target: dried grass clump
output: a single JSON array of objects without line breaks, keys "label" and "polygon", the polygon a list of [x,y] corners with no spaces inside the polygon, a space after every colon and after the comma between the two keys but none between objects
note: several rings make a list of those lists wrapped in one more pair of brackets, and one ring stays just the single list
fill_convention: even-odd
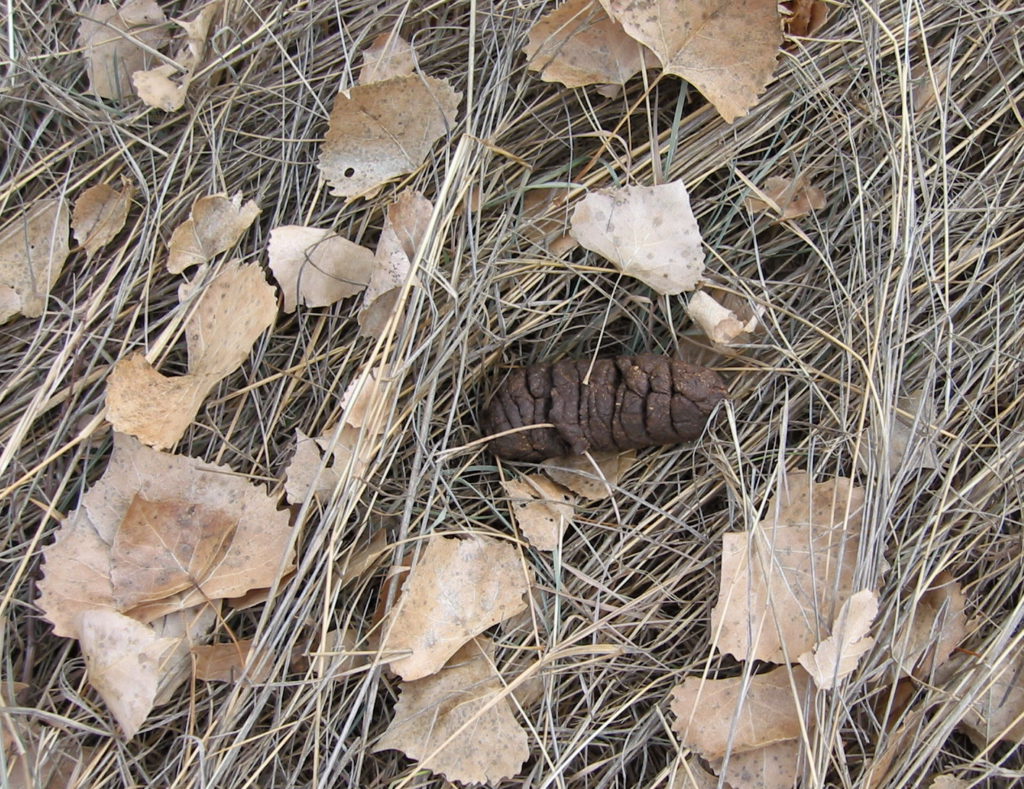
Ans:
[{"label": "dried grass clump", "polygon": [[[723,532],[752,525],[783,468],[807,468],[817,479],[856,474],[866,489],[867,529],[857,572],[866,587],[884,577],[878,643],[850,682],[822,700],[817,737],[806,744],[805,785],[861,786],[869,757],[886,752],[901,704],[887,689],[895,678],[889,654],[918,594],[943,569],[963,581],[980,649],[957,657],[956,672],[914,687],[914,747],[889,750],[888,786],[916,785],[938,770],[990,786],[1023,775],[1019,748],[978,749],[953,729],[970,695],[983,692],[1000,655],[1020,649],[1022,501],[1024,497],[1024,69],[1020,57],[1021,10],[1013,3],[840,4],[823,30],[785,52],[777,78],[750,115],[729,126],[675,79],[632,80],[615,100],[545,84],[526,71],[519,47],[546,3],[253,3],[230,4],[232,25],[211,43],[226,67],[217,80],[195,79],[184,111],[170,114],[104,103],[86,94],[73,13],[62,3],[13,4],[1,98],[0,208],[8,215],[33,198],[78,194],[100,180],[131,179],[138,191],[125,230],[101,255],[72,257],[42,319],[19,318],[1,328],[0,485],[3,495],[3,677],[10,719],[42,719],[91,747],[80,786],[441,786],[394,751],[372,752],[396,698],[396,682],[373,661],[331,680],[291,664],[293,651],[317,651],[326,632],[351,627],[366,650],[384,577],[434,531],[467,529],[507,537],[512,529],[495,459],[474,442],[476,414],[504,367],[557,357],[653,351],[700,359],[705,341],[686,321],[683,298],[657,298],[579,251],[555,259],[538,246],[523,204],[535,190],[570,185],[570,200],[591,187],[682,179],[691,192],[716,284],[763,308],[766,335],[717,366],[731,381],[733,402],[698,446],[645,450],[613,498],[588,505],[555,555],[528,554],[538,579],[531,617],[495,633],[499,666],[521,666],[524,651],[544,645],[543,695],[521,714],[530,726],[532,757],[512,786],[662,787],[676,768],[678,749],[665,698],[688,673],[736,671],[710,654],[707,629]],[[314,436],[334,421],[341,393],[361,366],[394,359],[404,373],[404,389],[367,479],[342,482],[328,506],[298,509],[298,571],[272,605],[233,613],[227,623],[238,638],[254,637],[275,660],[266,685],[198,685],[155,713],[132,743],[119,741],[71,643],[52,636],[33,610],[41,547],[105,465],[111,437],[100,415],[111,363],[136,349],[166,354],[164,373],[185,372],[175,278],[164,270],[168,238],[198,196],[221,191],[255,197],[263,211],[238,253],[262,263],[269,230],[283,224],[313,224],[372,247],[389,201],[406,184],[429,194],[438,210],[402,319],[385,343],[360,338],[352,302],[282,317],[245,365],[216,388],[177,450],[279,485],[298,428]],[[355,81],[360,51],[396,23],[416,46],[423,73],[448,78],[465,97],[451,144],[415,175],[347,208],[319,183],[315,161],[335,91]],[[902,396],[921,388],[933,395],[940,434],[937,469],[855,464],[865,426],[887,419]],[[804,174],[828,194],[828,208],[779,226],[745,208],[751,182]],[[394,545],[374,570],[343,584],[348,562],[380,526]],[[555,204],[550,218],[565,221],[569,205]],[[924,107],[933,76],[937,100]]]}]

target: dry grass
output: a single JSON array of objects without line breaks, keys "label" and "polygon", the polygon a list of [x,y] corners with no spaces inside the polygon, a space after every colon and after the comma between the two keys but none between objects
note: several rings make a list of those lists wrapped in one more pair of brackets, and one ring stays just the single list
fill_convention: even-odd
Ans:
[{"label": "dry grass", "polygon": [[[0,209],[10,217],[26,202],[126,176],[139,188],[127,228],[102,255],[72,257],[42,320],[18,319],[0,327],[0,488],[3,494],[3,681],[29,683],[7,715],[44,720],[96,749],[81,786],[352,787],[441,786],[395,751],[373,753],[399,688],[379,667],[326,682],[286,667],[293,648],[315,648],[325,631],[349,626],[366,639],[386,571],[435,532],[474,532],[514,538],[494,459],[472,443],[476,410],[505,365],[600,351],[701,354],[702,339],[685,318],[682,299],[656,297],[579,250],[556,260],[534,245],[521,202],[531,189],[568,183],[574,189],[682,178],[691,190],[715,282],[766,308],[767,333],[741,355],[716,359],[735,397],[700,445],[645,451],[612,500],[586,508],[558,554],[523,553],[539,579],[529,619],[495,633],[508,674],[543,646],[543,698],[519,713],[530,732],[532,757],[510,786],[651,787],[667,785],[679,752],[665,697],[690,672],[737,673],[709,649],[709,611],[715,600],[721,534],[752,525],[783,470],[808,468],[819,479],[852,474],[866,489],[868,514],[858,579],[883,591],[878,644],[848,684],[818,697],[819,734],[806,743],[805,786],[862,786],[868,758],[889,748],[893,645],[920,591],[942,569],[964,582],[975,631],[952,676],[917,686],[907,719],[917,730],[913,747],[890,748],[889,786],[917,785],[934,771],[949,771],[974,785],[1001,786],[1024,777],[1021,750],[1002,745],[981,752],[954,729],[964,698],[985,688],[1000,660],[1020,649],[1024,456],[1024,75],[1020,3],[886,0],[837,4],[821,37],[784,53],[775,81],[751,115],[730,126],[675,79],[634,81],[618,100],[547,85],[525,72],[518,49],[544,2],[286,3],[230,0],[232,26],[214,39],[224,69],[192,89],[186,111],[171,115],[100,103],[85,93],[72,4],[8,2],[1,112]],[[87,684],[76,645],[51,635],[33,607],[41,549],[106,463],[111,435],[102,420],[104,381],[112,363],[133,349],[160,350],[164,372],[182,369],[175,278],[162,269],[167,239],[197,196],[221,190],[255,196],[264,212],[235,254],[262,261],[268,232],[279,223],[315,223],[372,247],[388,201],[406,184],[421,189],[438,205],[437,219],[402,321],[385,343],[357,337],[353,301],[280,319],[244,367],[213,394],[177,451],[222,463],[278,489],[297,429],[316,434],[336,418],[340,394],[362,363],[393,359],[402,373],[402,394],[368,480],[348,480],[324,511],[311,504],[297,511],[298,573],[272,605],[230,615],[237,636],[257,636],[278,657],[273,682],[260,686],[199,684],[153,715],[137,739],[125,743]],[[423,72],[450,78],[465,95],[458,127],[427,168],[372,200],[345,206],[320,187],[315,160],[335,90],[352,82],[362,48],[396,22],[418,47]],[[935,396],[941,469],[857,467],[852,459],[865,423],[886,424],[898,398],[920,387]],[[829,208],[795,224],[775,225],[742,207],[749,183],[796,172],[810,175],[829,195]],[[348,560],[376,528],[387,528],[393,547],[374,572],[345,587],[338,579]],[[913,93],[930,73],[940,84],[939,102],[915,116]],[[467,195],[482,194],[480,211],[464,211]],[[168,2],[170,16],[192,5]]]}]

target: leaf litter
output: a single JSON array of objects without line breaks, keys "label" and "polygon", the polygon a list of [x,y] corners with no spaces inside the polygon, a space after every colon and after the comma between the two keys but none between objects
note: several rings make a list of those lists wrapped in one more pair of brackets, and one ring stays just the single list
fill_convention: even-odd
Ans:
[{"label": "leaf litter", "polygon": [[82,14],[79,25],[78,42],[83,51],[90,92],[104,99],[123,100],[133,95],[132,74],[147,68],[152,59],[152,52],[160,48],[167,38],[167,19],[158,3],[153,0],[128,0],[118,7],[111,3],[99,3],[89,6]]},{"label": "leaf litter", "polygon": [[122,179],[121,191],[108,184],[97,184],[84,191],[75,202],[71,223],[75,238],[86,250],[88,257],[92,257],[118,234],[124,226],[135,189],[127,179]]},{"label": "leaf litter", "polygon": [[28,317],[42,316],[51,289],[60,275],[70,251],[69,236],[70,222],[68,206],[62,198],[35,201],[0,229],[0,324],[20,313]]},{"label": "leaf litter", "polygon": [[294,312],[298,303],[310,307],[324,307],[363,291],[369,281],[374,264],[373,252],[346,239],[329,230],[302,226],[287,225],[276,227],[271,231],[268,246],[269,266],[283,293],[283,308],[286,313]]},{"label": "leaf litter", "polygon": [[227,251],[237,244],[243,234],[252,224],[261,211],[258,205],[250,200],[243,205],[241,192],[229,198],[226,194],[218,194],[197,198],[191,209],[189,219],[177,227],[172,234],[169,244],[168,271],[175,274],[181,273],[190,267],[208,262],[217,254]]}]

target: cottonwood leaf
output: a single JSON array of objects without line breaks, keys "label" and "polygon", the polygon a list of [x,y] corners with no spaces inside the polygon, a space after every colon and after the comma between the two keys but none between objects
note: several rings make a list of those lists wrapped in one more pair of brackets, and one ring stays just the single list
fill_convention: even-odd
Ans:
[{"label": "cottonwood leaf", "polygon": [[255,683],[265,682],[270,676],[271,666],[269,661],[263,661],[258,670],[250,669],[257,663],[258,653],[253,652],[253,639],[243,639],[231,642],[192,646],[191,651],[194,661],[195,678],[205,681],[234,683],[243,678]]},{"label": "cottonwood leaf", "polygon": [[873,466],[886,470],[889,476],[918,469],[936,469],[942,465],[937,452],[938,431],[935,426],[937,421],[934,401],[923,389],[919,389],[906,396],[898,399],[896,406],[887,412],[882,420],[874,419],[862,433],[861,452],[857,457],[858,465],[867,473]]},{"label": "cottonwood leaf", "polygon": [[129,181],[123,179],[120,192],[107,183],[95,185],[84,191],[75,202],[71,222],[75,238],[85,249],[88,257],[92,257],[97,251],[112,240],[123,227],[127,216],[134,190]]},{"label": "cottonwood leaf", "polygon": [[717,680],[698,677],[688,677],[672,691],[671,711],[677,716],[672,728],[679,734],[682,744],[697,751],[707,759],[719,759],[729,752],[736,754],[799,737],[813,718],[813,686],[807,673],[800,667],[780,667],[763,674]]},{"label": "cottonwood leaf", "polygon": [[327,306],[364,290],[369,280],[374,264],[374,252],[345,239],[329,230],[291,225],[276,227],[271,231],[268,246],[269,266],[283,293],[285,313],[293,312],[299,303],[309,307]]},{"label": "cottonwood leaf", "polygon": [[169,244],[168,271],[175,274],[183,272],[186,268],[207,262],[216,255],[234,246],[260,213],[260,207],[252,200],[242,205],[242,194],[238,193],[232,197],[222,194],[200,197],[194,203],[190,212],[190,218],[176,228],[172,234]]},{"label": "cottonwood leaf", "polygon": [[544,471],[553,481],[577,494],[582,498],[593,501],[606,499],[613,495],[615,487],[635,461],[637,451],[629,450],[621,453],[611,452],[591,452],[584,455],[574,455],[544,460],[542,466]]},{"label": "cottonwood leaf", "polygon": [[711,767],[734,789],[793,789],[800,772],[800,764],[799,760],[801,744],[799,738],[772,743],[762,747],[739,753],[731,753],[726,763],[725,758],[710,760]]},{"label": "cottonwood leaf", "polygon": [[724,535],[719,598],[712,612],[712,632],[716,648],[741,660],[757,659],[780,663],[791,661],[821,640],[839,606],[852,594],[863,510],[863,491],[843,477],[817,484],[805,473],[788,474],[781,489],[767,510],[774,515],[747,532]]},{"label": "cottonwood leaf", "polygon": [[472,536],[464,539],[434,535],[406,578],[401,595],[389,614],[382,651],[397,656],[389,659],[392,669],[405,680],[419,679],[438,671],[459,648],[491,626],[525,609],[530,580],[513,546],[488,537]]},{"label": "cottonwood leaf", "polygon": [[414,171],[421,165],[436,141],[453,129],[461,94],[452,89],[447,80],[411,75],[353,87],[337,96],[331,113],[329,126],[319,159],[320,170],[335,196],[353,197],[373,194],[384,183],[397,176]]},{"label": "cottonwood leaf", "polygon": [[941,571],[915,602],[907,619],[898,627],[893,648],[894,657],[903,672],[927,680],[937,668],[947,662],[950,655],[967,636],[968,625],[965,608],[966,602],[961,585],[947,571]]},{"label": "cottonwood leaf", "polygon": [[433,208],[433,204],[420,193],[412,190],[404,190],[388,208],[386,220],[374,256],[373,270],[366,290],[358,320],[362,334],[379,338],[395,312],[401,289],[411,275],[413,262],[429,231]]},{"label": "cottonwood leaf", "polygon": [[525,477],[520,480],[506,480],[502,484],[510,499],[511,511],[520,529],[534,548],[547,551],[555,550],[560,544],[565,529],[573,521],[575,497],[568,491],[545,476],[538,474]]},{"label": "cottonwood leaf", "polygon": [[500,677],[495,668],[493,642],[483,637],[473,640],[461,647],[438,673],[418,680],[403,682],[392,722],[373,750],[397,749],[419,762],[419,767],[445,776],[448,780],[469,783],[497,783],[518,773],[529,754],[526,732],[514,717]]},{"label": "cottonwood leaf", "polygon": [[576,207],[572,216],[572,235],[580,244],[608,259],[623,273],[641,280],[659,293],[671,295],[695,288],[704,270],[704,255],[701,236],[685,186],[679,181],[651,187],[631,186],[602,190],[588,194]]},{"label": "cottonwood leaf", "polygon": [[810,674],[818,688],[825,690],[833,688],[836,682],[844,678],[854,671],[862,655],[874,646],[875,640],[866,635],[878,611],[877,594],[871,590],[860,590],[844,602],[833,623],[832,635],[817,644],[813,650],[800,655],[798,661]]},{"label": "cottonwood leaf", "polygon": [[291,503],[301,503],[311,491],[319,501],[326,501],[336,488],[340,477],[339,471],[323,463],[323,455],[316,440],[297,430],[295,452],[285,472],[286,476],[285,489],[287,500]]},{"label": "cottonwood leaf", "polygon": [[701,290],[694,293],[686,307],[687,313],[692,320],[699,325],[701,329],[715,345],[729,345],[739,342],[743,342],[757,329],[759,321],[758,315],[753,313],[744,321],[732,310],[717,301],[705,291]]},{"label": "cottonwood leaf", "polygon": [[1024,652],[1006,652],[996,658],[996,665],[985,665],[986,673],[985,687],[974,699],[960,722],[961,727],[979,747],[987,747],[998,741],[1019,744],[1024,740]]},{"label": "cottonwood leaf", "polygon": [[[292,555],[288,513],[277,509],[276,500],[226,467],[153,450],[129,436],[115,433],[113,454],[101,479],[83,495],[80,505],[62,522],[55,542],[44,550],[45,576],[39,585],[42,593],[37,603],[58,636],[79,638],[77,619],[83,611],[97,609],[116,610],[143,621],[152,621],[174,611],[216,599],[240,596],[248,590],[272,586],[279,573],[288,570]],[[186,592],[139,606],[133,601],[152,598],[135,578],[127,592],[123,577],[131,564],[120,563],[121,573],[111,573],[124,554],[114,555],[115,544],[128,549],[117,537],[134,502],[140,498],[150,502],[181,502],[186,495],[187,501],[236,525],[228,546],[207,551],[217,558]],[[174,533],[195,531],[190,524],[174,519],[163,523],[164,532],[152,538],[161,545],[176,545],[188,539]],[[130,545],[129,557],[147,554],[137,535]]]},{"label": "cottonwood leaf", "polygon": [[601,0],[610,17],[618,21],[630,36],[651,49],[661,61],[665,72],[680,76],[699,90],[729,123],[748,112],[771,79],[782,40],[777,0]]},{"label": "cottonwood leaf", "polygon": [[597,0],[568,0],[540,19],[529,31],[527,45],[523,48],[529,70],[541,71],[541,79],[548,82],[558,82],[570,87],[598,84],[623,85],[633,76],[650,65],[656,64],[657,60],[649,50],[627,34],[621,25],[610,18]]},{"label": "cottonwood leaf", "polygon": [[236,371],[248,357],[256,340],[275,320],[277,312],[275,291],[265,280],[258,264],[242,265],[234,260],[225,265],[212,281],[203,284],[200,277],[179,287],[179,302],[186,303],[201,291],[198,301],[185,326],[189,360],[188,375],[173,377],[162,376],[138,353],[117,362],[108,380],[107,397],[107,420],[120,432],[132,434],[154,447],[167,448],[177,442],[191,423],[209,392],[225,377]]},{"label": "cottonwood leaf", "polygon": [[132,83],[136,93],[143,102],[149,106],[167,112],[175,112],[184,106],[188,85],[187,79],[180,83],[174,81],[170,77],[179,71],[177,66],[169,64],[162,64],[152,69],[135,71],[132,75]]},{"label": "cottonwood leaf", "polygon": [[167,20],[158,3],[153,0],[128,0],[118,8],[111,3],[96,3],[83,12],[79,24],[78,40],[85,59],[90,92],[102,98],[119,100],[132,95],[132,73],[146,69],[152,58],[151,53],[161,47],[167,37]]},{"label": "cottonwood leaf", "polygon": [[36,201],[0,229],[0,324],[21,313],[28,317],[39,317],[43,313],[49,293],[59,276],[70,251],[69,238],[69,213],[66,201],[59,198]]},{"label": "cottonwood leaf", "polygon": [[824,191],[812,185],[807,178],[801,175],[792,179],[785,177],[771,177],[767,179],[762,190],[765,199],[758,197],[749,197],[746,201],[747,208],[754,212],[765,212],[771,210],[778,214],[780,221],[802,218],[815,211],[824,209],[828,204]]},{"label": "cottonwood leaf", "polygon": [[794,37],[804,37],[812,35],[825,24],[828,18],[828,5],[820,0],[790,0],[782,5],[783,9],[789,12],[783,18],[787,34]]},{"label": "cottonwood leaf", "polygon": [[412,45],[401,36],[395,29],[390,32],[379,35],[362,54],[363,62],[358,79],[359,84],[364,85],[375,82],[380,82],[393,78],[413,75],[418,65],[416,52]]}]

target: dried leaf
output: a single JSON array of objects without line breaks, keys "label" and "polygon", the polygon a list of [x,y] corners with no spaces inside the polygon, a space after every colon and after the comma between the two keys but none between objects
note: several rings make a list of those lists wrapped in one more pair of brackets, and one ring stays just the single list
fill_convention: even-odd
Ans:
[{"label": "dried leaf", "polygon": [[164,43],[167,33],[167,20],[158,3],[153,0],[128,0],[118,9],[111,3],[100,3],[93,5],[83,12],[79,26],[79,44],[83,50],[89,82],[89,92],[102,98],[119,100],[133,95],[131,77],[133,73],[147,68],[152,58],[151,52],[156,50]]},{"label": "dried leaf", "polygon": [[574,455],[546,460],[541,464],[544,471],[551,479],[585,499],[594,501],[606,499],[613,495],[615,487],[635,461],[636,453],[633,449],[622,453],[608,452],[595,452],[584,455]]},{"label": "dried leaf", "polygon": [[76,240],[85,248],[88,257],[92,257],[96,252],[114,238],[124,225],[135,189],[127,180],[123,178],[121,191],[116,190],[108,184],[98,184],[84,191],[75,202],[71,223]]},{"label": "dried leaf", "polygon": [[[80,506],[70,514],[58,530],[56,542],[45,550],[45,577],[40,583],[41,595],[37,602],[58,636],[79,638],[77,619],[83,611],[97,609],[117,610],[124,598],[124,612],[149,622],[170,612],[215,599],[238,596],[251,589],[272,586],[280,571],[287,570],[291,555],[288,513],[277,509],[276,501],[225,467],[152,450],[130,437],[115,433],[114,451],[104,475],[82,498]],[[125,544],[117,538],[134,501],[140,498],[150,502],[179,502],[187,494],[189,502],[208,512],[222,513],[221,523],[237,524],[226,548],[216,547],[207,552],[219,557],[185,593],[148,605],[142,612],[133,600],[152,598],[134,578],[129,591],[125,584],[131,561],[125,561]],[[165,531],[152,537],[162,545],[175,545],[187,541],[174,531],[195,529],[183,520],[162,523]],[[137,532],[127,554],[129,558],[146,555]],[[123,550],[115,557],[115,544]],[[159,553],[152,547],[149,555]]]},{"label": "dried leaf", "polygon": [[186,37],[185,47],[179,51],[175,61],[183,68],[192,73],[201,65],[205,57],[210,31],[215,19],[221,11],[222,4],[221,0],[213,0],[202,7],[193,20],[175,19],[175,23],[184,30]]},{"label": "dried leaf", "polygon": [[49,293],[60,274],[70,250],[69,239],[69,214],[67,203],[62,199],[38,200],[0,229],[0,324],[19,313],[29,317],[39,317],[44,311]]},{"label": "dried leaf", "polygon": [[799,756],[801,744],[799,738],[772,743],[752,750],[730,754],[727,763],[724,758],[709,761],[711,766],[733,789],[793,789],[799,776],[800,768]]},{"label": "dried leaf", "polygon": [[708,759],[718,759],[729,753],[736,754],[800,737],[813,715],[813,688],[810,677],[799,667],[780,667],[763,674],[715,680],[690,676],[672,690],[671,708],[677,719],[673,725],[684,746],[692,748]]},{"label": "dried leaf", "polygon": [[780,663],[791,661],[821,640],[838,608],[853,592],[853,578],[859,545],[864,492],[842,477],[816,485],[806,473],[787,474],[783,487],[769,507],[770,517],[748,532],[729,534],[723,536],[723,555],[719,599],[712,612],[712,630],[717,648],[742,660],[757,659]]},{"label": "dried leaf", "polygon": [[511,509],[517,524],[533,547],[539,550],[552,551],[559,546],[566,527],[573,522],[575,496],[546,477],[538,474],[525,477],[521,480],[507,480],[502,484],[510,498]]},{"label": "dried leaf", "polygon": [[557,258],[579,244],[567,232],[569,227],[568,188],[534,188],[526,192],[522,202],[522,208],[518,215],[518,230],[527,241],[547,250]]},{"label": "dried leaf", "polygon": [[290,504],[303,502],[310,491],[321,501],[326,501],[334,491],[340,478],[338,470],[323,464],[323,457],[317,441],[296,430],[296,450],[286,470],[285,494]]},{"label": "dried leaf", "polygon": [[691,755],[685,759],[677,759],[674,771],[670,776],[666,789],[719,789],[719,779],[704,768],[697,757]]},{"label": "dried leaf", "polygon": [[998,741],[1019,744],[1024,740],[1024,652],[1017,651],[996,656],[996,665],[985,665],[986,673],[985,687],[974,700],[959,724],[979,747],[988,747]]},{"label": "dried leaf", "polygon": [[910,76],[914,86],[912,93],[912,104],[915,116],[919,118],[947,96],[950,86],[950,67],[948,62],[936,63],[921,59],[911,70]]},{"label": "dried leaf", "polygon": [[788,0],[784,4],[784,8],[790,12],[783,18],[788,35],[794,37],[804,37],[811,36],[824,25],[828,18],[828,5],[820,0]]},{"label": "dried leaf", "polygon": [[728,345],[746,342],[749,335],[756,330],[759,322],[757,315],[753,315],[745,322],[741,321],[735,312],[721,304],[702,290],[694,293],[686,307],[688,315],[697,324],[713,343],[720,345]]},{"label": "dried leaf", "polygon": [[934,777],[929,785],[928,789],[968,789],[971,785],[967,781],[948,775],[938,775]]},{"label": "dried leaf", "polygon": [[284,312],[293,312],[298,303],[311,307],[327,306],[362,291],[369,281],[374,264],[374,255],[370,250],[349,241],[328,230],[287,224],[271,230],[268,247],[269,265],[284,295]]},{"label": "dried leaf", "polygon": [[958,645],[966,638],[968,630],[965,607],[966,601],[960,584],[946,571],[939,573],[917,601],[910,613],[909,619],[898,628],[893,649],[894,657],[903,672],[926,680],[933,676],[935,670],[946,662]]},{"label": "dried leaf", "polygon": [[819,188],[812,185],[802,174],[794,179],[783,177],[771,177],[766,180],[762,191],[768,201],[755,197],[747,197],[746,204],[749,210],[756,212],[775,211],[779,216],[779,221],[797,219],[808,215],[814,211],[824,209],[827,204],[825,193]]},{"label": "dried leaf", "polygon": [[166,377],[155,371],[141,355],[134,354],[117,362],[108,380],[107,399],[107,420],[120,432],[132,434],[158,449],[170,447],[181,438],[208,394],[223,378],[232,373],[247,359],[256,340],[273,323],[277,313],[275,293],[257,264],[242,265],[234,260],[225,265],[213,280],[204,286],[200,279],[179,286],[179,300],[184,304],[202,287],[197,304],[185,326],[190,370],[186,376]]},{"label": "dried leaf", "polygon": [[196,679],[206,681],[234,683],[244,678],[253,683],[262,683],[268,680],[272,669],[269,661],[262,661],[258,671],[247,670],[247,666],[255,665],[258,655],[252,651],[253,639],[244,639],[237,641],[207,645],[193,646],[191,650],[194,660],[194,668]]},{"label": "dried leaf", "polygon": [[320,170],[335,196],[353,197],[372,194],[384,183],[397,176],[414,171],[420,166],[437,140],[452,130],[461,96],[444,80],[412,75],[352,87],[349,92],[338,93],[330,118],[330,123],[319,161]]},{"label": "dried leaf", "polygon": [[653,53],[629,36],[621,25],[611,19],[596,0],[568,0],[540,19],[529,31],[528,42],[523,50],[528,59],[527,66],[530,70],[541,71],[541,78],[548,82],[559,82],[570,88],[593,84],[623,84],[640,71],[657,62]]},{"label": "dried leaf", "polygon": [[933,400],[924,390],[918,389],[907,396],[899,398],[895,408],[886,414],[887,419],[878,424],[873,420],[862,434],[861,446],[862,450],[857,459],[860,466],[866,473],[873,467],[880,467],[892,475],[917,469],[936,469],[942,465],[937,452],[938,431],[936,427],[936,414]]},{"label": "dried leaf", "polygon": [[388,400],[393,384],[386,375],[382,365],[377,365],[371,368],[363,368],[351,381],[341,398],[341,406],[345,423],[356,428],[366,428],[371,434],[377,434],[383,426],[381,416],[381,406]]},{"label": "dried leaf", "polygon": [[[95,746],[83,746],[79,740],[59,729],[9,714],[5,723],[3,734],[6,772],[0,769],[0,784],[7,789],[70,789],[88,785],[84,779],[88,766],[100,748]],[[0,700],[5,707],[18,705],[6,700]]]},{"label": "dried leaf", "polygon": [[623,187],[592,192],[577,205],[572,217],[572,235],[585,247],[608,259],[625,274],[641,280],[659,293],[670,295],[694,289],[704,270],[704,255],[699,228],[690,206],[689,195],[684,185],[679,181],[651,187]]},{"label": "dried leaf", "polygon": [[448,780],[469,783],[497,783],[516,774],[529,756],[526,731],[516,721],[493,660],[494,644],[487,638],[478,638],[462,646],[437,674],[421,679],[403,682],[392,722],[373,750],[397,749],[419,762],[419,767],[446,776]]},{"label": "dried leaf", "polygon": [[177,66],[169,64],[162,64],[152,69],[146,70],[139,70],[132,73],[132,83],[137,94],[142,101],[149,106],[167,112],[173,112],[181,109],[184,105],[189,82],[187,77],[180,83],[174,81],[170,77],[179,71]]},{"label": "dried leaf", "polygon": [[380,82],[396,77],[406,77],[414,74],[418,65],[415,49],[394,29],[393,31],[379,35],[367,49],[362,52],[363,62],[358,79],[359,84],[364,85],[375,82]]},{"label": "dried leaf", "polygon": [[167,269],[174,274],[180,273],[190,266],[202,264],[234,246],[260,213],[260,209],[253,200],[242,205],[242,196],[240,192],[233,197],[222,194],[212,195],[199,198],[194,202],[190,214],[190,218],[176,228],[170,239]]},{"label": "dried leaf", "polygon": [[612,18],[620,22],[629,35],[652,50],[661,61],[665,72],[678,75],[696,87],[729,123],[748,112],[771,79],[782,40],[780,17],[776,0],[600,0]]},{"label": "dried leaf", "polygon": [[[201,64],[206,50],[207,40],[214,17],[220,12],[221,0],[214,0],[204,6],[192,22],[175,18],[174,22],[184,30],[187,36],[185,46],[178,51],[173,63],[164,63],[152,69],[135,71],[132,75],[132,81],[140,98],[149,106],[169,112],[176,111],[182,107],[196,71]],[[176,74],[178,82],[170,78]]]},{"label": "dried leaf", "polygon": [[400,598],[390,612],[382,651],[391,654],[410,652],[390,659],[391,668],[405,680],[415,680],[437,672],[461,646],[491,626],[523,610],[530,581],[513,546],[487,537],[473,536],[463,539],[434,535],[407,577]]},{"label": "dried leaf", "polygon": [[819,689],[826,690],[833,688],[835,683],[853,672],[863,654],[874,646],[875,640],[866,635],[878,611],[877,594],[871,590],[860,590],[844,602],[834,621],[831,636],[817,644],[813,650],[800,655],[798,661],[808,672]]},{"label": "dried leaf", "polygon": [[328,631],[322,644],[308,654],[309,664],[314,675],[319,679],[340,678],[366,665],[369,658],[366,654],[359,654],[357,647],[359,640],[355,630],[347,628]]}]

